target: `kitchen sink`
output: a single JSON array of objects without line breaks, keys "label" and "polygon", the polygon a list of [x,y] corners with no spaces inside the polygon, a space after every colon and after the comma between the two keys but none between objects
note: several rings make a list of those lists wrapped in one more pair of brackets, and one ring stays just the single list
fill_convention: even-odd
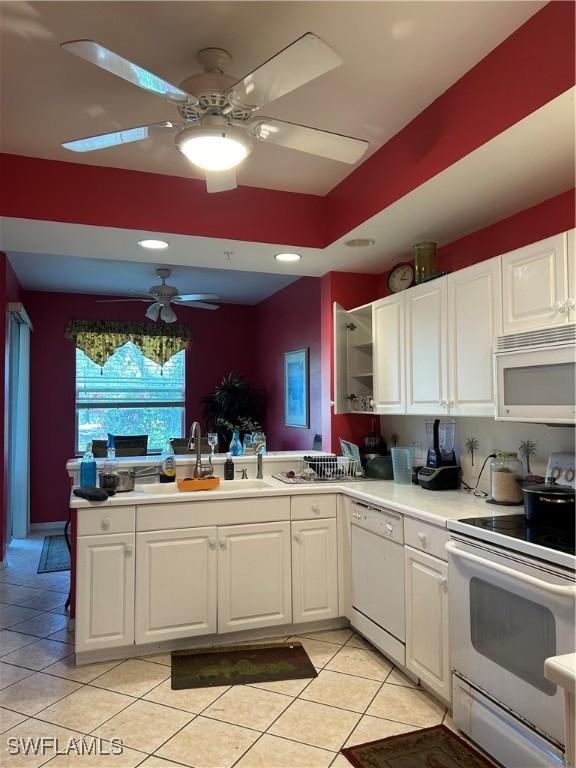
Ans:
[{"label": "kitchen sink", "polygon": [[[220,485],[212,491],[199,491],[199,493],[208,493],[222,491],[235,491],[245,489],[250,490],[272,488],[271,484],[266,481],[257,479],[246,479],[244,480],[235,480],[229,481],[221,480]],[[135,489],[138,492],[157,495],[166,495],[179,493],[176,483],[148,483],[137,485]]]}]

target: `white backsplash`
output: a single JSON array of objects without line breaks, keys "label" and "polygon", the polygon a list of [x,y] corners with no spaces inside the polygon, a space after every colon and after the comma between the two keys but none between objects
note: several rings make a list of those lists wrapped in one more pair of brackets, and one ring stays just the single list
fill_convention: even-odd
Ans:
[{"label": "white backsplash", "polygon": [[[529,460],[532,473],[544,475],[550,453],[561,451],[570,452],[575,450],[575,429],[570,427],[550,427],[545,425],[526,423],[499,422],[489,418],[456,417],[455,453],[462,468],[463,479],[470,485],[475,485],[477,477],[486,456],[497,450],[518,451],[519,442],[529,439],[537,444],[537,455]],[[432,417],[410,416],[381,416],[382,435],[390,448],[390,434],[397,433],[400,438],[399,446],[410,446],[416,443],[421,445],[422,452],[420,458],[416,446],[415,464],[425,464],[426,460],[427,442],[425,421]],[[470,437],[477,438],[480,447],[474,456],[474,466],[472,466],[470,455],[465,452],[465,442]],[[489,464],[486,465],[479,488],[489,491]],[[444,417],[441,421],[448,420]]]}]

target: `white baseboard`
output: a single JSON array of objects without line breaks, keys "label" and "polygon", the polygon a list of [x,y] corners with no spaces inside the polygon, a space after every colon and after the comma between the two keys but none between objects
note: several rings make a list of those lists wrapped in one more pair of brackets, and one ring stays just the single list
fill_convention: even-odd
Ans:
[{"label": "white baseboard", "polygon": [[30,524],[30,530],[35,532],[45,530],[60,530],[63,532],[67,521],[58,521],[56,522],[47,522]]}]

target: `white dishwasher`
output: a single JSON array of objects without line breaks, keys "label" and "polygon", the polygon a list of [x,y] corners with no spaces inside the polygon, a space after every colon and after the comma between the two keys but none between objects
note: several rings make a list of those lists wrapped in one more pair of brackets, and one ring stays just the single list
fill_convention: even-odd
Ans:
[{"label": "white dishwasher", "polygon": [[403,517],[391,511],[372,507],[359,502],[352,502],[351,509],[352,614],[351,624],[374,645],[399,664],[405,666],[405,609],[403,527]]}]

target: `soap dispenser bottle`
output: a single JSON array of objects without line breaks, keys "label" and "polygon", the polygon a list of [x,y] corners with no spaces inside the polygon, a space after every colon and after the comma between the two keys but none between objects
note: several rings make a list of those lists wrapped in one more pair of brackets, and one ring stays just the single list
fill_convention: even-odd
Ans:
[{"label": "soap dispenser bottle", "polygon": [[160,466],[159,481],[163,483],[175,482],[176,478],[176,468],[174,451],[171,443],[168,442],[161,456]]},{"label": "soap dispenser bottle", "polygon": [[86,447],[86,451],[82,458],[80,465],[80,488],[92,488],[96,487],[96,478],[97,474],[96,463],[92,450],[92,442],[89,442]]}]

